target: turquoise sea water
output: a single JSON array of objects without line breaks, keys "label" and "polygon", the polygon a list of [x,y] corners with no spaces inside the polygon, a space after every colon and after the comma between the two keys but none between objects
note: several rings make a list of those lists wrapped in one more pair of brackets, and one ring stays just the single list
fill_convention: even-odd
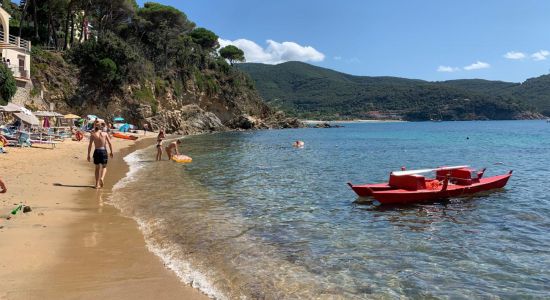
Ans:
[{"label": "turquoise sea water", "polygon": [[[125,213],[139,221],[151,251],[156,253],[186,282],[191,282],[212,297],[234,299],[358,299],[407,297],[412,298],[550,298],[550,272],[550,125],[543,121],[490,121],[484,122],[367,123],[349,124],[337,129],[301,129],[213,134],[186,138],[180,151],[193,157],[193,163],[186,165],[166,161],[154,162],[154,147],[135,152],[126,158],[131,167],[130,175],[117,185],[111,201]],[[514,174],[505,189],[466,198],[451,199],[447,202],[390,208],[355,204],[356,196],[345,183],[384,182],[391,171],[406,165],[408,169],[461,164],[488,168],[485,176],[501,174],[513,168]],[[290,144],[297,139],[305,141],[305,149],[293,149]]]}]

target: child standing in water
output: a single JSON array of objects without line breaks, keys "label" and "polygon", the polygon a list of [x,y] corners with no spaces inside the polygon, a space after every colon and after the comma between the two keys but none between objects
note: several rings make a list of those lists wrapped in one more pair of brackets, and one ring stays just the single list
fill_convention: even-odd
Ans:
[{"label": "child standing in water", "polygon": [[156,161],[161,161],[162,159],[162,140],[165,139],[165,134],[163,129],[161,128],[157,137],[157,141],[156,148],[157,148]]}]

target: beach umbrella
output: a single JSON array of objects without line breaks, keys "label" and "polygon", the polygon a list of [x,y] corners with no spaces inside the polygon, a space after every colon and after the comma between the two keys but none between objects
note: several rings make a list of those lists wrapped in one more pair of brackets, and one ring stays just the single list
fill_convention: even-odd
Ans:
[{"label": "beach umbrella", "polygon": [[63,115],[59,113],[51,111],[37,111],[33,113],[35,114],[34,115],[38,117],[54,117],[58,118],[59,117],[63,117]]},{"label": "beach umbrella", "polygon": [[45,128],[49,128],[50,126],[49,117],[44,117],[43,126]]},{"label": "beach umbrella", "polygon": [[121,117],[115,117],[113,120],[113,121],[118,122],[123,122],[125,119]]},{"label": "beach umbrella", "polygon": [[23,122],[32,126],[34,125],[39,126],[40,122],[36,116],[29,110],[23,107],[19,107],[20,111],[21,112],[14,113],[14,116]]},{"label": "beach umbrella", "polygon": [[5,106],[0,106],[0,111],[10,113],[14,113],[21,112],[21,107],[12,103],[9,103]]},{"label": "beach umbrella", "polygon": [[40,122],[37,117],[31,114],[26,114],[22,112],[20,113],[15,113],[14,116],[16,117],[24,123],[34,126],[38,126],[40,123]]},{"label": "beach umbrella", "polygon": [[68,115],[64,115],[63,118],[66,119],[80,119],[80,117],[74,114],[66,114]]}]

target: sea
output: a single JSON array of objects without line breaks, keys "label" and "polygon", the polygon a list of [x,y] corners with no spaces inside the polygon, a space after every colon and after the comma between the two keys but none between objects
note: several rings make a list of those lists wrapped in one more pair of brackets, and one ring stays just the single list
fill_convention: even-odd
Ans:
[{"label": "sea", "polygon": [[[214,299],[405,299],[409,298],[484,299],[550,298],[550,124],[544,121],[474,121],[462,122],[345,123],[342,128],[311,128],[217,133],[186,137],[179,150],[194,159],[189,165],[169,161],[155,162],[155,145],[137,151],[124,158],[131,168],[126,177],[116,184],[110,201],[126,215],[137,221],[150,249],[186,283],[190,284]],[[357,197],[346,183],[369,183],[386,182],[389,172],[404,167],[411,169],[464,164],[477,168],[487,168],[485,176],[499,175],[513,169],[513,175],[505,188],[469,197],[449,199],[438,203],[385,207]],[[291,146],[295,140],[305,141],[305,147],[300,149]]]}]

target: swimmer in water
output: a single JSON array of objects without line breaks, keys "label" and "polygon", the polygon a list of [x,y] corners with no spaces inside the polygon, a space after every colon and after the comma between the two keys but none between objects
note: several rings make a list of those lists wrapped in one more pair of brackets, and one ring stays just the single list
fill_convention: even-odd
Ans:
[{"label": "swimmer in water", "polygon": [[299,148],[303,148],[305,144],[303,141],[297,140],[293,143],[293,145],[294,147]]}]

